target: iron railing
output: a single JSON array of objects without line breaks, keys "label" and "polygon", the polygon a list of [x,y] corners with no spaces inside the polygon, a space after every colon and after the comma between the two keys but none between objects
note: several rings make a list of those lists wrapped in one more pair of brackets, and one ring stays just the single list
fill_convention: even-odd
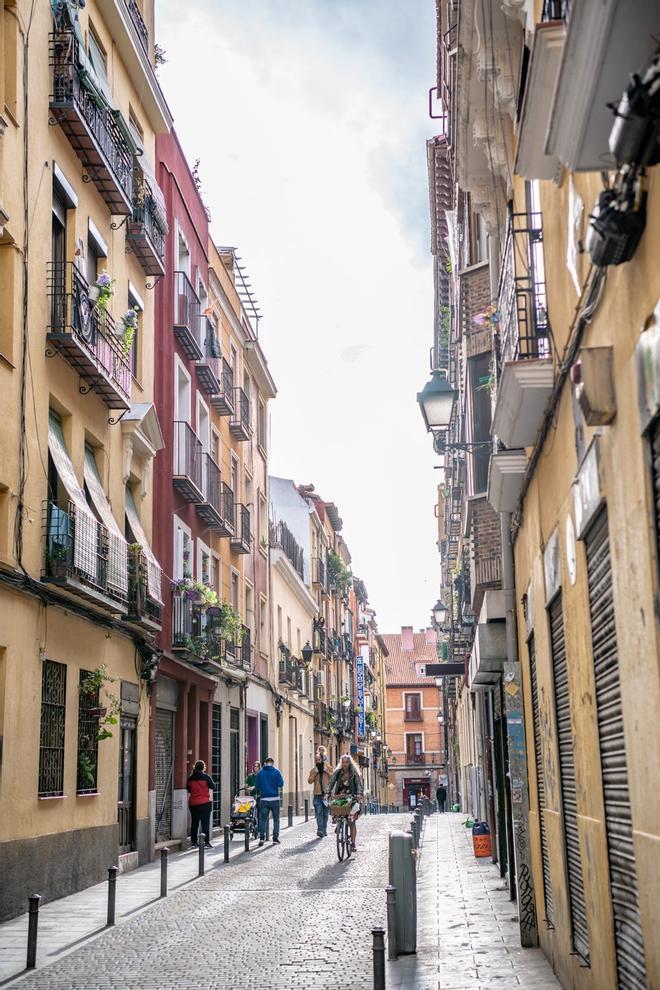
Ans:
[{"label": "iron railing", "polygon": [[328,591],[327,569],[325,561],[319,557],[314,557],[312,561],[312,582],[326,592]]},{"label": "iron railing", "polygon": [[304,580],[304,552],[285,523],[281,521],[277,523],[269,521],[269,535],[271,547],[277,547],[281,549],[298,574],[301,579]]},{"label": "iron railing", "polygon": [[241,632],[240,653],[242,665],[246,670],[252,670],[252,648],[251,631],[248,626],[242,625],[241,628]]},{"label": "iron railing", "polygon": [[94,390],[105,403],[114,408],[130,406],[131,388],[131,369],[128,354],[125,350],[122,338],[117,334],[114,321],[108,312],[98,307],[90,298],[90,285],[73,263],[50,263],[48,267],[48,289],[50,300],[50,322],[47,329],[49,344],[66,358],[86,383],[83,391]]},{"label": "iron railing", "polygon": [[144,50],[148,55],[149,46],[148,35],[148,31],[141,12],[136,0],[124,0],[132,21]]},{"label": "iron railing", "polygon": [[38,785],[38,793],[40,797],[62,796],[64,792],[64,747],[65,737],[67,665],[47,659],[42,664],[42,683],[40,729]]},{"label": "iron railing", "polygon": [[116,607],[114,603],[121,605],[124,611],[128,601],[128,578],[127,545],[121,537],[108,531],[92,514],[70,501],[58,502],[46,500],[43,504],[44,560],[44,578],[56,582],[60,582],[70,590],[84,594],[88,589],[94,599],[99,595],[111,600],[111,607]]},{"label": "iron railing", "polygon": [[181,271],[174,271],[174,312],[173,323],[175,335],[186,355],[193,360],[200,360],[203,354],[202,321],[200,310],[200,300],[186,273]]},{"label": "iron railing", "polygon": [[179,490],[188,498],[195,501],[203,500],[202,489],[202,445],[188,422],[176,421],[173,424],[174,433],[173,438],[173,471],[175,487]]},{"label": "iron railing", "polygon": [[160,626],[162,618],[162,602],[155,597],[152,582],[157,585],[158,591],[162,586],[162,571],[158,565],[148,560],[143,550],[129,547],[128,556],[129,577],[128,592],[128,619],[138,621],[145,621]]},{"label": "iron railing", "polygon": [[314,651],[325,655],[326,649],[326,636],[325,629],[320,626],[315,626],[313,632],[313,647]]},{"label": "iron railing", "polygon": [[251,544],[251,525],[249,508],[242,504],[236,504],[235,531],[232,542],[237,544],[241,543],[241,549],[249,551]]},{"label": "iron railing", "polygon": [[242,388],[238,387],[234,389],[235,401],[235,405],[234,412],[230,420],[230,432],[239,439],[246,440],[250,438],[252,434],[252,428],[250,420],[250,404],[248,396]]},{"label": "iron railing", "polygon": [[81,670],[79,674],[77,761],[77,770],[76,793],[81,794],[95,793],[97,788],[98,750],[99,718],[98,714],[89,714],[99,707],[99,689],[92,690],[87,688],[86,683],[92,675],[91,671]]},{"label": "iron railing", "polygon": [[511,215],[507,229],[498,294],[498,307],[500,315],[500,362],[550,357],[550,329],[548,317],[542,243],[542,222],[540,213],[517,213]]},{"label": "iron railing", "polygon": [[196,498],[196,509],[198,514],[211,529],[223,536],[232,536],[234,532],[234,510],[233,495],[227,485],[222,482],[220,469],[209,453],[201,453],[201,497]]},{"label": "iron railing", "polygon": [[291,658],[289,649],[281,642],[279,645],[280,654],[278,674],[279,683],[293,686],[294,682],[294,664]]},{"label": "iron railing", "polygon": [[147,181],[137,158],[133,176],[133,204],[132,217],[127,221],[126,232],[127,248],[133,251],[146,273],[150,275],[163,274],[165,265],[165,234],[158,220],[158,209],[148,181]]},{"label": "iron railing", "polygon": [[219,342],[213,322],[207,317],[203,317],[204,342],[202,355],[196,366],[197,375],[208,394],[212,397],[222,389],[222,361]]},{"label": "iron railing", "polygon": [[[49,105],[54,117],[61,124],[81,160],[89,169],[89,175],[105,200],[119,213],[129,213],[132,202],[133,174],[133,155],[115,114],[99,94],[96,88],[81,72],[81,55],[79,42],[72,30],[62,30],[50,34],[50,61],[53,72],[53,92]],[[109,180],[113,180],[117,188],[112,189]],[[118,198],[123,201],[123,208]]]},{"label": "iron railing", "polygon": [[183,650],[197,657],[201,660],[219,663],[222,655],[222,640],[208,614],[207,610],[191,599],[176,585],[172,585],[171,611],[172,625],[171,635],[172,649]]},{"label": "iron railing", "polygon": [[571,0],[544,0],[542,15],[542,22],[561,20],[568,23],[572,4]]}]

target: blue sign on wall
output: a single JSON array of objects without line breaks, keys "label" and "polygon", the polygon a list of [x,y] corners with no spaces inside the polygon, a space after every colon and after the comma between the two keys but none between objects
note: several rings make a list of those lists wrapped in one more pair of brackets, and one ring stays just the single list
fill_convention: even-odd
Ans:
[{"label": "blue sign on wall", "polygon": [[366,735],[365,714],[364,677],[364,657],[359,653],[356,658],[357,703],[358,713],[358,736],[363,739]]}]

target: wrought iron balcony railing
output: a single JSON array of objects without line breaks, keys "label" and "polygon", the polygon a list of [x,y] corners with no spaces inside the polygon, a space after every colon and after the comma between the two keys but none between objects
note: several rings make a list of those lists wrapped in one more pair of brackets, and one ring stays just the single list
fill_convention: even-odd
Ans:
[{"label": "wrought iron balcony railing", "polygon": [[50,298],[50,321],[47,332],[48,348],[46,352],[49,356],[59,352],[78,373],[82,383],[79,390],[84,394],[92,390],[110,409],[129,409],[131,402],[131,372],[128,354],[124,348],[123,339],[117,334],[112,317],[90,300],[90,287],[75,265],[69,263],[50,264],[48,270],[48,290]]},{"label": "wrought iron balcony railing", "polygon": [[203,322],[205,336],[202,356],[196,365],[196,374],[200,383],[210,397],[214,396],[222,390],[222,360],[220,352],[220,346],[214,324],[205,316]]},{"label": "wrought iron balcony railing", "polygon": [[148,560],[144,551],[129,547],[128,556],[128,605],[126,619],[132,622],[137,622],[154,631],[160,631],[162,624],[162,603],[155,595],[156,590],[159,594],[162,583],[162,571],[155,563]]},{"label": "wrought iron balcony railing", "polygon": [[234,389],[235,397],[235,406],[234,411],[231,417],[229,427],[232,434],[237,440],[246,441],[250,439],[252,435],[252,428],[250,420],[250,405],[248,397],[242,388],[238,387]]},{"label": "wrought iron balcony railing", "polygon": [[244,505],[240,504],[235,504],[235,529],[234,534],[230,539],[230,547],[234,552],[244,554],[250,553],[251,549],[251,532],[250,513],[248,508]]},{"label": "wrought iron balcony railing", "polygon": [[314,652],[325,655],[326,651],[326,636],[324,628],[315,626],[313,634],[313,646]]},{"label": "wrought iron balcony railing", "polygon": [[228,501],[226,493],[227,487],[221,480],[221,472],[217,464],[208,453],[201,453],[201,499],[195,501],[196,511],[210,529],[221,536],[231,536],[234,532],[233,499],[229,503],[229,507],[232,511],[232,516],[227,516]]},{"label": "wrought iron balcony railing", "polygon": [[328,592],[328,584],[327,567],[325,561],[319,557],[315,557],[312,561],[312,583],[326,593]]},{"label": "wrought iron balcony railing", "polygon": [[70,592],[111,610],[125,612],[129,593],[128,552],[127,543],[98,522],[91,512],[70,501],[44,501],[43,506],[44,561],[43,581],[60,585]]},{"label": "wrought iron balcony railing", "polygon": [[248,626],[242,625],[241,630],[242,633],[241,637],[240,650],[241,662],[244,669],[248,670],[252,670],[252,648],[251,631]]},{"label": "wrought iron balcony railing", "polygon": [[177,421],[173,423],[173,483],[175,488],[189,501],[196,503],[204,502],[202,474],[202,446],[190,425],[186,422]]},{"label": "wrought iron balcony railing", "polygon": [[226,360],[222,358],[219,367],[220,374],[218,391],[211,396],[211,403],[214,409],[222,416],[226,415],[234,417],[235,408],[235,396],[233,370]]},{"label": "wrought iron balcony railing", "polygon": [[284,522],[273,523],[271,520],[269,523],[269,539],[271,547],[277,547],[281,549],[302,580],[304,580],[304,552],[295,539],[292,533]]},{"label": "wrought iron balcony railing", "polygon": [[220,663],[222,656],[222,640],[207,610],[191,599],[174,584],[172,588],[171,611],[172,626],[171,639],[172,649],[190,654],[202,662]]},{"label": "wrought iron balcony railing", "polygon": [[60,30],[50,34],[50,62],[53,73],[53,92],[50,99],[50,109],[53,122],[59,123],[86,170],[87,174],[107,204],[112,214],[130,215],[133,210],[133,156],[125,132],[120,125],[120,115],[111,109],[89,72],[82,68],[79,41],[72,30]]},{"label": "wrought iron balcony railing", "polygon": [[571,0],[544,0],[542,15],[542,22],[563,20],[564,22],[568,22],[572,3]]},{"label": "wrought iron balcony railing", "polygon": [[279,683],[291,686],[294,684],[294,665],[288,648],[282,643],[279,645],[280,655],[278,677]]},{"label": "wrought iron balcony railing", "polygon": [[152,276],[164,275],[165,269],[165,234],[161,216],[149,182],[143,171],[137,158],[133,176],[133,209],[126,225],[126,237],[127,247],[137,258],[146,274]]},{"label": "wrought iron balcony railing", "polygon": [[175,336],[188,358],[199,361],[203,354],[202,319],[200,311],[200,300],[185,272],[175,271],[174,276],[174,309],[173,328]]},{"label": "wrought iron balcony railing", "polygon": [[144,51],[148,54],[149,48],[149,42],[148,31],[141,12],[136,0],[124,0]]},{"label": "wrought iron balcony railing", "polygon": [[550,330],[548,317],[542,242],[542,219],[540,213],[515,213],[510,217],[504,249],[498,294],[498,307],[500,315],[500,362],[545,358],[550,357]]}]

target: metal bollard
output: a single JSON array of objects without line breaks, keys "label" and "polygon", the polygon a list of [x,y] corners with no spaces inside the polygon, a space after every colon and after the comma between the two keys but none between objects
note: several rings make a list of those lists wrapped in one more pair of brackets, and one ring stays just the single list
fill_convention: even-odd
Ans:
[{"label": "metal bollard", "polygon": [[200,830],[198,837],[198,876],[204,876],[205,872],[205,857],[204,834]]},{"label": "metal bollard", "polygon": [[396,937],[396,887],[390,884],[386,888],[387,916],[387,932],[388,958],[392,960],[397,958]]},{"label": "metal bollard", "polygon": [[250,852],[250,828],[246,822],[244,838],[244,848],[246,852]]},{"label": "metal bollard", "polygon": [[160,897],[167,897],[168,891],[168,847],[161,848],[160,859]]},{"label": "metal bollard", "polygon": [[33,894],[29,898],[28,938],[26,968],[31,969],[36,967],[37,949],[38,921],[41,895]]},{"label": "metal bollard", "polygon": [[372,949],[373,953],[373,986],[374,990],[385,990],[385,959],[384,930],[381,928],[374,928],[372,931],[373,945]]},{"label": "metal bollard", "polygon": [[118,867],[114,866],[108,868],[108,893],[107,916],[107,926],[115,926],[116,893],[116,884],[118,871]]},{"label": "metal bollard", "polygon": [[224,862],[227,863],[229,862],[230,843],[230,826],[225,824],[223,828],[224,850]]},{"label": "metal bollard", "polygon": [[309,799],[306,798],[304,802],[304,808],[305,822],[307,823],[309,820]]},{"label": "metal bollard", "polygon": [[292,805],[288,805],[288,826],[289,828],[293,826],[293,807]]}]

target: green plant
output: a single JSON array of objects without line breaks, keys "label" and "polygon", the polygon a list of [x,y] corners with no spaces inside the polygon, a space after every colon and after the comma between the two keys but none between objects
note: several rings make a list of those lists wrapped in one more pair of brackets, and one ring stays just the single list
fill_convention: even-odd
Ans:
[{"label": "green plant", "polygon": [[124,359],[127,359],[133,343],[136,331],[139,311],[138,307],[133,307],[125,312],[121,319],[123,327],[123,334],[122,347]]},{"label": "green plant", "polygon": [[[90,702],[101,701],[106,712],[99,717],[97,740],[102,741],[113,736],[108,726],[117,725],[121,714],[121,703],[119,697],[108,690],[108,685],[116,682],[116,678],[110,674],[106,665],[102,664],[92,671],[87,672],[86,676],[80,681],[79,690],[82,697],[86,699],[88,708],[96,707]],[[105,692],[105,698],[101,698],[101,691]]]},{"label": "green plant", "polygon": [[366,723],[369,728],[376,728],[377,723],[375,713],[372,711],[367,711],[365,717]]},{"label": "green plant", "polygon": [[335,551],[330,551],[328,555],[328,573],[330,582],[341,596],[343,599],[349,595],[352,585],[353,579],[351,571],[344,563],[339,555]]},{"label": "green plant", "polygon": [[242,638],[242,625],[240,616],[237,610],[229,603],[223,600],[217,601],[217,595],[216,598],[217,603],[213,607],[213,614],[211,620],[213,626],[220,636],[226,640],[240,645]]},{"label": "green plant", "polygon": [[114,294],[115,281],[105,269],[98,277],[93,287],[97,290],[96,305],[99,311],[102,315],[106,312],[108,304]]},{"label": "green plant", "polygon": [[96,765],[85,752],[79,752],[77,767],[79,781],[85,786],[90,788],[96,786]]}]

